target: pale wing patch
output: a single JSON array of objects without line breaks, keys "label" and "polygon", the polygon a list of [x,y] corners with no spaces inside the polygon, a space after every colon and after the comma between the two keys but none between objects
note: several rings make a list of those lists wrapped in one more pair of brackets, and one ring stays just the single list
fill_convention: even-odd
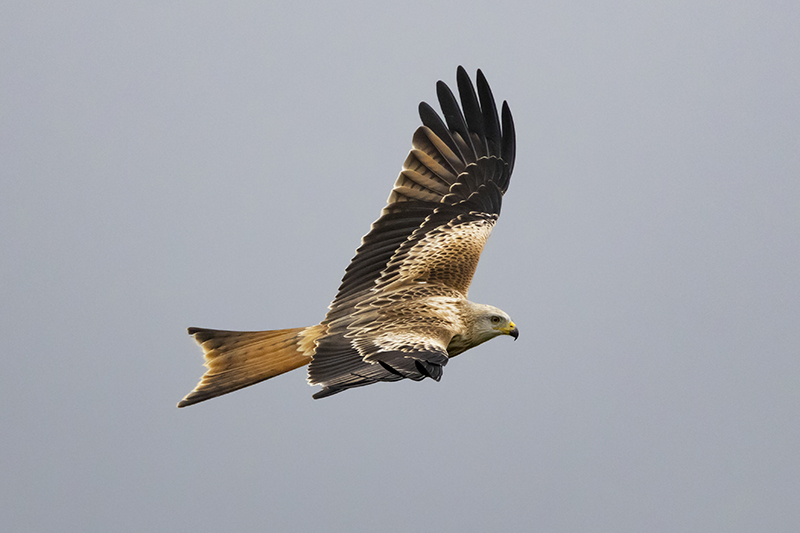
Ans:
[{"label": "pale wing patch", "polygon": [[390,351],[413,352],[423,350],[429,350],[431,351],[443,348],[442,343],[439,339],[427,338],[419,332],[403,331],[398,332],[386,332],[378,335],[371,340],[377,346],[380,351]]},{"label": "pale wing patch", "polygon": [[[464,326],[462,316],[463,298],[450,296],[436,296],[413,298],[413,294],[423,294],[432,290],[441,293],[443,289],[423,284],[416,286],[407,286],[365,306],[354,315],[355,320],[347,327],[350,331],[344,336],[350,339],[351,346],[367,361],[383,352],[444,351],[451,338],[462,331]],[[456,292],[449,288],[450,293]]]},{"label": "pale wing patch", "polygon": [[420,280],[430,283],[442,283],[458,290],[466,297],[470,283],[478,264],[481,253],[495,223],[493,219],[482,219],[444,227],[427,235],[412,247],[400,265],[399,274],[400,279]]}]

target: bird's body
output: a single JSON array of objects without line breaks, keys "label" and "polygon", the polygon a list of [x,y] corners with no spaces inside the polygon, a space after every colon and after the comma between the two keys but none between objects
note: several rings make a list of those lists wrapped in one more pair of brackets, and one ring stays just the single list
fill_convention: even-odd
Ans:
[{"label": "bird's body", "polygon": [[412,149],[382,213],[362,241],[323,322],[313,327],[257,332],[238,332],[192,328],[188,331],[204,349],[208,370],[196,388],[178,404],[182,407],[224,394],[309,364],[308,383],[324,387],[313,397],[320,398],[351,388],[383,381],[440,379],[447,360],[500,334],[518,336],[517,328],[506,313],[494,307],[467,301],[468,289],[483,247],[498,217],[503,193],[507,190],[514,161],[515,144],[513,123],[507,104],[503,104],[502,127],[489,86],[479,70],[477,94],[465,71],[459,66],[457,79],[463,111],[443,81],[436,86],[446,123],[424,102],[419,106],[423,124],[414,135]]}]

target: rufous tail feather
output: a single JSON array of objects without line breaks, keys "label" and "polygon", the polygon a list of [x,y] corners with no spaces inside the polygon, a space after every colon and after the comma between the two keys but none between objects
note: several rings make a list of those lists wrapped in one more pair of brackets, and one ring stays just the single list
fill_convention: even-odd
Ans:
[{"label": "rufous tail feather", "polygon": [[207,370],[196,387],[178,404],[178,408],[187,406],[243,388],[306,365],[310,363],[315,349],[315,340],[321,336],[324,326],[319,325],[311,327],[254,332],[244,332],[191,328],[187,329],[205,352]]}]

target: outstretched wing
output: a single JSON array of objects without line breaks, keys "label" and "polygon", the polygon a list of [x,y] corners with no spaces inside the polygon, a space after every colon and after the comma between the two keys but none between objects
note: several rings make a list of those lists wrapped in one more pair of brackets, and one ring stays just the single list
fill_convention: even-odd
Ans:
[{"label": "outstretched wing", "polygon": [[515,139],[513,122],[508,106],[504,101],[500,117],[483,72],[477,71],[477,93],[465,70],[459,66],[456,77],[462,107],[444,82],[437,83],[437,93],[445,121],[424,101],[418,108],[423,125],[414,133],[411,150],[379,219],[373,224],[344,275],[341,286],[323,323],[328,326],[328,334],[319,341],[309,371],[309,383],[324,386],[314,397],[323,397],[354,386],[403,379],[441,378],[441,368],[447,361],[447,344],[463,327],[458,318],[457,302],[465,298],[481,252],[500,211],[502,195],[507,190],[514,162]]}]

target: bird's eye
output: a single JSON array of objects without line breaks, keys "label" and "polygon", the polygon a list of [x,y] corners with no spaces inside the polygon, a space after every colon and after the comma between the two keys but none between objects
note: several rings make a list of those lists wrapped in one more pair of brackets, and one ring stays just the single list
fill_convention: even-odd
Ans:
[{"label": "bird's eye", "polygon": [[491,322],[494,324],[496,324],[500,323],[501,320],[499,316],[492,316],[491,318]]}]

